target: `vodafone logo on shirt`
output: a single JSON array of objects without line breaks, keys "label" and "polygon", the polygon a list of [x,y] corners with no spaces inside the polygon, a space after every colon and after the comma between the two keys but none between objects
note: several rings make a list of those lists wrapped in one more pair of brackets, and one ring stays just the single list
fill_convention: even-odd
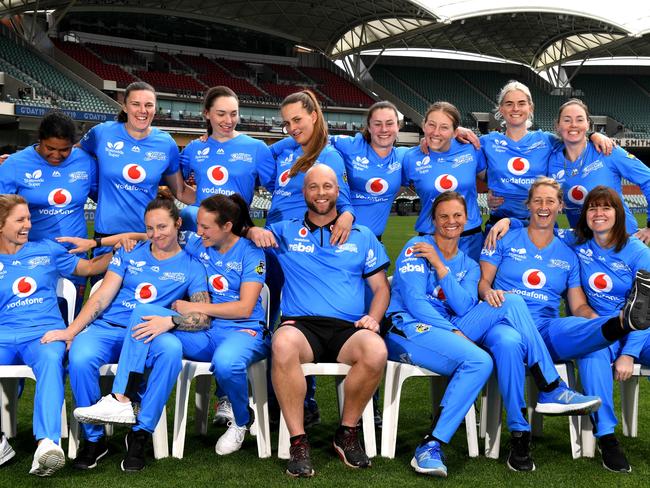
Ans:
[{"label": "vodafone logo on shirt", "polygon": [[436,190],[441,193],[448,191],[455,191],[458,186],[458,180],[452,175],[448,174],[444,174],[437,177],[434,183]]},{"label": "vodafone logo on shirt", "polygon": [[446,300],[446,297],[442,288],[439,284],[438,286],[435,287],[433,295],[439,299],[440,300]]},{"label": "vodafone logo on shirt", "polygon": [[408,247],[404,252],[405,257],[409,257],[413,256],[414,252],[414,251],[412,247]]},{"label": "vodafone logo on shirt", "polygon": [[135,298],[138,302],[143,303],[149,303],[153,301],[157,298],[157,289],[152,283],[145,282],[138,285],[135,291]]},{"label": "vodafone logo on shirt", "polygon": [[307,237],[308,233],[308,229],[305,227],[301,227],[298,232],[299,236],[304,238]]},{"label": "vodafone logo on shirt", "polygon": [[525,158],[521,157],[513,157],[508,161],[507,166],[509,172],[515,175],[519,176],[524,174],[528,172],[530,165],[529,161]]},{"label": "vodafone logo on shirt", "polygon": [[207,171],[207,175],[210,181],[215,185],[219,186],[224,184],[228,181],[229,175],[228,170],[223,166],[219,165],[215,165],[210,167]]},{"label": "vodafone logo on shirt", "polygon": [[281,173],[281,174],[278,179],[278,182],[281,187],[283,187],[287,185],[291,179],[289,175],[290,170],[288,169]]},{"label": "vodafone logo on shirt", "polygon": [[575,185],[567,192],[568,199],[572,202],[576,204],[583,204],[586,196],[588,192],[584,186],[580,185]]},{"label": "vodafone logo on shirt", "polygon": [[71,203],[72,197],[71,193],[67,190],[62,188],[58,188],[51,191],[48,196],[48,203],[53,206],[58,207],[64,207]]},{"label": "vodafone logo on shirt", "polygon": [[606,293],[611,291],[613,287],[613,283],[611,278],[605,273],[597,272],[592,274],[589,278],[588,282],[591,289],[596,292]]},{"label": "vodafone logo on shirt", "polygon": [[209,283],[212,288],[218,293],[223,293],[229,290],[229,284],[226,278],[222,275],[218,274],[214,274],[209,277]]},{"label": "vodafone logo on shirt", "polygon": [[536,269],[530,269],[523,273],[522,280],[523,284],[528,288],[533,289],[540,289],[544,287],[546,283],[546,277],[544,273],[540,270]]},{"label": "vodafone logo on shirt", "polygon": [[137,164],[128,164],[124,166],[122,171],[122,175],[127,182],[132,183],[139,183],[143,181],[146,177],[146,173],[145,169],[141,166]]},{"label": "vodafone logo on shirt", "polygon": [[37,289],[37,285],[36,281],[32,278],[28,276],[23,276],[15,280],[12,285],[12,291],[16,296],[20,298],[24,298],[28,297],[34,293]]},{"label": "vodafone logo on shirt", "polygon": [[366,191],[370,194],[378,196],[382,195],[388,191],[389,187],[388,182],[381,178],[372,178],[367,181],[365,187]]}]

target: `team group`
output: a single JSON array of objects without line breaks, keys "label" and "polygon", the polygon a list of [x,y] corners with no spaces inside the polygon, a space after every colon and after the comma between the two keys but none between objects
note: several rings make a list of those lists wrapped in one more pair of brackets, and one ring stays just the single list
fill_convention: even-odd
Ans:
[{"label": "team group", "polygon": [[[289,95],[279,107],[288,137],[270,146],[237,131],[238,96],[227,87],[211,87],[203,100],[208,136],[192,142],[180,154],[172,137],[151,125],[157,108],[154,88],[139,81],[128,86],[118,120],[94,126],[75,147],[75,124],[61,112],[47,114],[40,125],[38,143],[6,158],[0,171],[0,365],[27,364],[36,374],[33,425],[37,446],[30,473],[48,477],[66,464],[60,440],[65,374],[69,377],[85,441],[73,467],[92,470],[107,453],[103,423],[131,424],[121,469],[134,472],[145,468],[145,451],[185,359],[211,362],[222,412],[227,412],[228,428],[215,444],[217,455],[238,451],[253,420],[248,405],[247,366],[270,356],[272,385],[291,437],[288,475],[314,476],[304,418],[314,410],[314,380],[303,377],[301,363],[338,361],[352,366],[345,381],[345,403],[332,445],[345,465],[363,469],[371,464],[360,442],[358,426],[362,411],[375,394],[388,359],[418,365],[450,378],[433,426],[415,450],[411,463],[416,472],[446,477],[443,450],[494,370],[504,402],[512,441],[506,465],[514,471],[534,471],[528,423],[522,414],[526,367],[540,390],[535,410],[548,415],[591,414],[605,469],[626,473],[632,470],[614,434],[613,379],[628,380],[636,362],[650,365],[650,249],[650,228],[640,229],[621,196],[623,178],[637,184],[650,199],[650,169],[603,135],[591,133],[588,109],[581,100],[571,99],[559,108],[555,134],[531,130],[534,107],[528,87],[513,80],[500,91],[496,113],[504,129],[478,138],[460,126],[461,115],[450,102],[437,102],[425,113],[422,145],[410,149],[394,147],[399,130],[398,110],[389,102],[377,102],[368,110],[365,129],[354,137],[330,136],[316,97],[308,90]],[[391,285],[385,275],[390,262],[380,241],[399,187],[411,185],[422,201],[415,232],[398,256]],[[88,276],[102,280],[70,324],[64,324],[55,294],[61,276],[74,281],[81,304]],[[273,194],[265,228],[255,227],[247,212],[258,184]],[[572,390],[559,378],[554,361],[576,360],[585,395]],[[98,369],[106,363],[119,363],[111,395],[101,397]],[[484,233],[477,197],[477,177],[487,181],[491,214]],[[88,196],[97,202],[94,239],[88,239],[83,208]],[[260,296],[265,282],[270,290],[270,322],[280,321],[271,338]],[[3,433],[0,438],[0,465],[16,455]],[[564,210],[572,229],[557,229],[556,218]],[[565,297],[568,314],[560,318],[560,298]],[[188,205],[180,213],[173,197]],[[92,260],[78,257],[92,249]],[[185,182],[193,173],[196,187]]]}]

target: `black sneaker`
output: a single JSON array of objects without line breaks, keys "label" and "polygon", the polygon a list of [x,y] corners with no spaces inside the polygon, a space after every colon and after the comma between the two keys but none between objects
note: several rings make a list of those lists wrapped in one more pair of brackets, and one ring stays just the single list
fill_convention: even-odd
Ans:
[{"label": "black sneaker", "polygon": [[374,403],[373,406],[374,424],[377,429],[381,429],[383,424],[383,418],[378,403]]},{"label": "black sneaker", "polygon": [[98,442],[85,441],[85,443],[74,461],[73,466],[75,469],[84,470],[92,469],[96,467],[99,460],[108,454],[108,450],[105,439],[101,438]]},{"label": "black sneaker", "polygon": [[643,270],[638,270],[636,274],[636,278],[623,309],[623,325],[626,330],[644,330],[650,327],[650,272]]},{"label": "black sneaker", "polygon": [[291,439],[290,452],[290,458],[287,464],[286,474],[295,477],[310,477],[314,476],[314,470],[311,463],[310,454],[310,446],[306,435],[299,435]]},{"label": "black sneaker", "polygon": [[614,434],[603,435],[599,440],[598,444],[602,457],[602,463],[605,468],[611,471],[616,472],[628,473],[631,472],[631,468],[622,449],[617,439]]},{"label": "black sneaker", "polygon": [[339,426],[335,434],[333,442],[333,447],[341,459],[347,466],[355,468],[366,468],[371,466],[371,463],[360,443],[358,433],[358,427],[349,427]]},{"label": "black sneaker", "polygon": [[514,431],[511,433],[510,450],[507,461],[507,464],[510,469],[514,471],[535,471],[535,466],[531,454],[531,449],[530,445],[531,433],[527,431]]},{"label": "black sneaker", "polygon": [[130,430],[125,439],[127,451],[125,458],[121,461],[121,470],[127,472],[137,472],[143,470],[145,466],[145,449],[150,436],[148,432],[141,430],[136,431]]},{"label": "black sneaker", "polygon": [[308,429],[316,425],[321,423],[321,416],[318,407],[313,410],[309,409],[308,407],[304,407],[304,430]]}]

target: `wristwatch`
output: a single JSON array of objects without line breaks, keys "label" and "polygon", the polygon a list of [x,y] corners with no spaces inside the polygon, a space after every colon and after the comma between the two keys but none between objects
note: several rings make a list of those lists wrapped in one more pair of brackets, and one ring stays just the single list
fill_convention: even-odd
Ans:
[{"label": "wristwatch", "polygon": [[96,244],[96,248],[102,247],[101,241],[102,239],[102,237],[95,236],[93,239],[94,240]]}]

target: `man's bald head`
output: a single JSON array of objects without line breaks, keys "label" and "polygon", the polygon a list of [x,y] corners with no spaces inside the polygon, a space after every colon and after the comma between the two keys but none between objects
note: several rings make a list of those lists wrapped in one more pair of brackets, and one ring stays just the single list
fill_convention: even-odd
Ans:
[{"label": "man's bald head", "polygon": [[322,164],[315,164],[306,172],[303,185],[303,189],[306,188],[313,181],[320,183],[328,180],[332,183],[338,188],[338,183],[336,174],[332,168],[326,165]]},{"label": "man's bald head", "polygon": [[316,164],[309,169],[305,175],[303,187],[303,193],[309,212],[312,222],[316,215],[325,217],[331,219],[336,218],[336,203],[339,193],[339,188],[336,173],[328,166],[321,164]]}]

